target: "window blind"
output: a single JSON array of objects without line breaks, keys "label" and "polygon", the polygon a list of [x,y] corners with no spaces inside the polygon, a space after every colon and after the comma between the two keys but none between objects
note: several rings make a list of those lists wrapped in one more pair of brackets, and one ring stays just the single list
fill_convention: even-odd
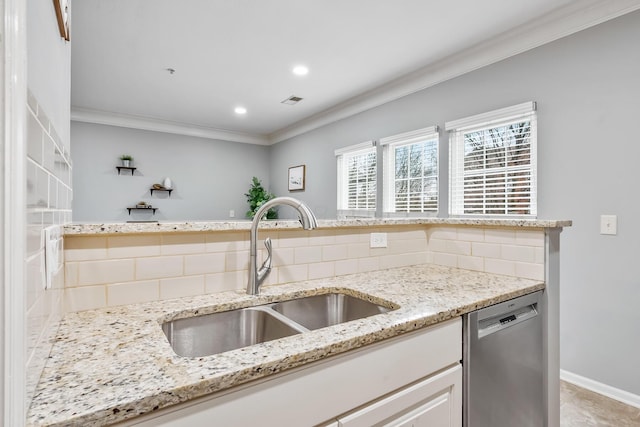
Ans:
[{"label": "window blind", "polygon": [[[478,215],[483,216],[500,215],[536,217],[537,211],[536,150],[537,146],[536,137],[537,122],[535,112],[535,102],[515,106],[519,108],[498,110],[501,114],[487,113],[476,119],[470,118],[454,122],[454,126],[448,123],[447,128],[450,132],[450,214],[455,215]],[[531,108],[523,109],[523,105],[530,105]],[[455,128],[463,123],[467,126]]]},{"label": "window blind", "polygon": [[338,210],[368,210],[375,211],[376,207],[377,177],[377,164],[376,147],[371,142],[355,146],[350,150],[348,146],[347,149],[336,150],[338,162]]},{"label": "window blind", "polygon": [[385,212],[437,212],[438,206],[438,128],[434,126],[382,139],[380,143],[385,146],[384,155],[386,160],[384,177],[385,185]]}]

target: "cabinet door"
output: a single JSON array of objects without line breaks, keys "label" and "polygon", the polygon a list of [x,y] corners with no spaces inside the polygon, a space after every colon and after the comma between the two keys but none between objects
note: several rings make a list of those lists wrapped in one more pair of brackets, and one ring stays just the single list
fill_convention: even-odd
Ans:
[{"label": "cabinet door", "polygon": [[340,427],[359,427],[382,426],[413,427],[460,427],[462,423],[462,368],[459,364],[447,370],[409,386],[384,398],[374,402],[350,414],[338,418]]}]

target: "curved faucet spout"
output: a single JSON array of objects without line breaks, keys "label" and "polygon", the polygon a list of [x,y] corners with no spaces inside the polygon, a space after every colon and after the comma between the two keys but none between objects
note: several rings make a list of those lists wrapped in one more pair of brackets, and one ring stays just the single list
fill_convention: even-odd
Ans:
[{"label": "curved faucet spout", "polygon": [[268,252],[268,258],[259,270],[257,266],[257,232],[260,220],[269,209],[278,205],[284,205],[292,207],[297,210],[302,227],[307,230],[317,228],[317,220],[315,216],[308,206],[299,200],[289,197],[278,197],[268,201],[261,206],[256,213],[253,220],[250,232],[250,257],[249,276],[247,288],[247,293],[251,295],[257,295],[261,284],[266,278],[270,272],[271,268],[272,251],[270,238],[264,242]]}]

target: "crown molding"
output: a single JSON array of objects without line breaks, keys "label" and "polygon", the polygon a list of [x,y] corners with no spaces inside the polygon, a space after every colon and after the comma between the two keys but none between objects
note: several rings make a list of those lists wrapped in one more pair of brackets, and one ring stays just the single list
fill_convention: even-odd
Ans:
[{"label": "crown molding", "polygon": [[640,0],[577,0],[569,4],[515,29],[443,59],[435,63],[397,79],[268,135],[246,133],[138,116],[80,108],[71,108],[71,121],[101,124],[236,142],[270,146],[334,122],[382,105],[464,74],[543,45],[631,12],[640,9]]},{"label": "crown molding", "polygon": [[74,107],[71,110],[71,121],[99,124],[136,129],[153,131],[211,139],[228,141],[260,145],[269,145],[270,141],[266,136],[255,134],[245,133],[207,127],[191,124],[175,122],[145,117]]},{"label": "crown molding", "polygon": [[351,99],[269,135],[269,141],[274,144],[348,117],[406,96],[450,79],[532,49],[636,10],[640,8],[640,0],[579,0],[571,3],[518,28],[504,33],[499,36],[453,55],[361,95]]}]

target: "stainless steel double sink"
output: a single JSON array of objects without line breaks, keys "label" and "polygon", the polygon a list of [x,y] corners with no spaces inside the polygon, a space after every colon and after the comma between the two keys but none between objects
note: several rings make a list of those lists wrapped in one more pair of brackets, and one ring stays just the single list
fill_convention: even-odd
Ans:
[{"label": "stainless steel double sink", "polygon": [[391,305],[388,307],[363,299],[342,293],[327,293],[263,305],[169,321],[162,324],[162,329],[176,354],[187,357],[198,357],[215,354],[318,329],[387,312],[398,308]]}]

